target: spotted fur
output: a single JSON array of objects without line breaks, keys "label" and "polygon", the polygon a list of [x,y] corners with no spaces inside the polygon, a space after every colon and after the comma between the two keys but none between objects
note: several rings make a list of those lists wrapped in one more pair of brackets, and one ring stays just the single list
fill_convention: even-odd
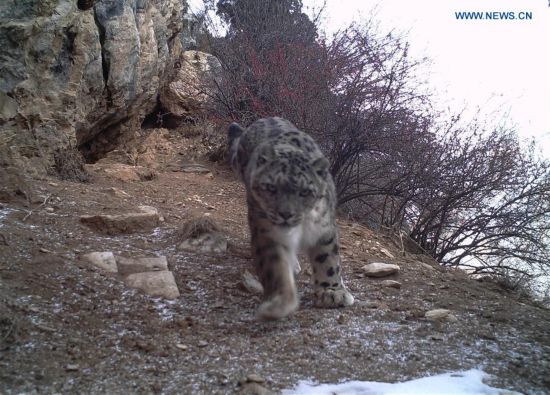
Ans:
[{"label": "spotted fur", "polygon": [[243,181],[247,192],[248,216],[253,254],[257,272],[263,286],[265,300],[258,309],[259,317],[266,319],[278,319],[286,316],[297,309],[299,303],[294,276],[301,270],[297,254],[303,251],[308,254],[313,270],[313,286],[317,305],[323,307],[338,307],[352,305],[355,300],[344,285],[342,280],[337,229],[335,221],[336,192],[332,178],[328,170],[330,164],[311,137],[283,118],[263,118],[244,129],[235,123],[230,125],[228,133],[230,162],[233,168]]}]

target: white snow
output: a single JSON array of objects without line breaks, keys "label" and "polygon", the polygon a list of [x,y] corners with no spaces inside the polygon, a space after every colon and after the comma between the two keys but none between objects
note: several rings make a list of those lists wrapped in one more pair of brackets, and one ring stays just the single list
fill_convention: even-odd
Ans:
[{"label": "white snow", "polygon": [[490,376],[484,372],[476,369],[466,371],[449,373],[397,383],[391,383],[352,381],[336,384],[323,384],[317,385],[307,381],[300,381],[294,389],[281,391],[283,395],[522,395],[514,391],[503,390],[491,387],[483,383],[483,379]]}]

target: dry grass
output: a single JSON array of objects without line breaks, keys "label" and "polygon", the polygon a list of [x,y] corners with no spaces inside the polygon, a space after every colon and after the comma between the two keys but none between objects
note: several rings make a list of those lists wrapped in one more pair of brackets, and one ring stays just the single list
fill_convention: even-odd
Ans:
[{"label": "dry grass", "polygon": [[221,228],[211,218],[203,216],[203,217],[192,218],[184,223],[180,232],[181,239],[183,240],[191,238],[196,238],[206,233],[220,232]]},{"label": "dry grass", "polygon": [[81,182],[90,182],[90,176],[84,166],[84,160],[82,155],[75,146],[70,145],[64,149],[60,149],[55,152],[53,157],[54,161],[53,169],[56,175],[62,180]]}]

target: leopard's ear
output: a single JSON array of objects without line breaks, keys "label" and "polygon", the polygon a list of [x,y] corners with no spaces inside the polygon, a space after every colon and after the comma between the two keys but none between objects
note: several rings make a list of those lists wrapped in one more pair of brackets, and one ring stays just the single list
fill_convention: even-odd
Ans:
[{"label": "leopard's ear", "polygon": [[234,122],[229,126],[228,131],[228,135],[229,141],[232,141],[240,136],[244,131],[244,130],[238,123]]},{"label": "leopard's ear", "polygon": [[328,174],[330,165],[329,160],[324,157],[320,157],[312,162],[312,167],[316,174],[322,178],[326,178]]}]

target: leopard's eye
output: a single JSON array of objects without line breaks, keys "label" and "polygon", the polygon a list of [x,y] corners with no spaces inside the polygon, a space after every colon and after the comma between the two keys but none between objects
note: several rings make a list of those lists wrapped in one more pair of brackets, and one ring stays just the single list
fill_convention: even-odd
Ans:
[{"label": "leopard's eye", "polygon": [[309,189],[304,189],[300,191],[299,195],[302,197],[306,197],[312,194],[312,191]]},{"label": "leopard's eye", "polygon": [[262,185],[263,189],[273,194],[276,193],[277,189],[275,185],[274,184],[266,183]]}]

